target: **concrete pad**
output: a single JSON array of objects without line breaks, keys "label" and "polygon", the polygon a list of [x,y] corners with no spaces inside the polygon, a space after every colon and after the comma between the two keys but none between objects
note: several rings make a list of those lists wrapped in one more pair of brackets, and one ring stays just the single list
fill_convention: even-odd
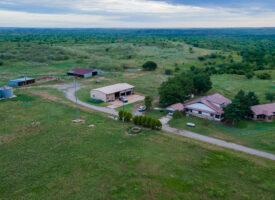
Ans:
[{"label": "concrete pad", "polygon": [[[146,98],[144,96],[136,94],[133,95],[130,95],[125,97],[129,100],[127,101],[129,102],[125,103],[124,104],[125,105],[133,103],[140,101],[142,101]],[[123,103],[123,102],[117,99],[117,100],[114,101],[109,103],[110,105],[107,107],[110,108],[114,109],[122,106],[123,106]]]}]

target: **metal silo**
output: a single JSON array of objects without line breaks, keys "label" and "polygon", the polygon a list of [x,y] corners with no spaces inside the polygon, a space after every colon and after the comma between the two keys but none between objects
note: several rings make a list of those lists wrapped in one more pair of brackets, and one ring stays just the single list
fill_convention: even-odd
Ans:
[{"label": "metal silo", "polygon": [[4,86],[0,88],[0,92],[1,94],[0,93],[1,98],[9,98],[13,97],[13,88],[6,86]]}]

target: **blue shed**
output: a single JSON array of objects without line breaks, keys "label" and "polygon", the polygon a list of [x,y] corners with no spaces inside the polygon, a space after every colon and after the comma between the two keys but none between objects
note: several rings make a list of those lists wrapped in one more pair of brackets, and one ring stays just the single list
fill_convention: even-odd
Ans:
[{"label": "blue shed", "polygon": [[12,87],[4,86],[0,88],[0,98],[9,98],[13,97],[13,88]]},{"label": "blue shed", "polygon": [[30,84],[35,83],[35,79],[33,78],[24,77],[24,78],[12,80],[9,81],[9,85],[12,86],[22,86]]}]

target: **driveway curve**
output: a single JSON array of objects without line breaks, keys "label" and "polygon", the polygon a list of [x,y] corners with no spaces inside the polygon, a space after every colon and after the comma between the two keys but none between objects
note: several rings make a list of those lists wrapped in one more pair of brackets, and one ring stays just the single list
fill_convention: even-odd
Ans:
[{"label": "driveway curve", "polygon": [[250,148],[244,146],[218,139],[206,136],[192,132],[178,129],[170,127],[168,124],[168,121],[172,118],[166,116],[160,119],[163,125],[162,129],[165,131],[172,133],[190,138],[208,143],[227,148],[242,152],[249,154],[254,155],[265,158],[273,160],[275,160],[275,155],[270,153],[265,152]]},{"label": "driveway curve", "polygon": [[[78,99],[77,100],[78,104],[82,106],[84,106],[91,109],[101,112],[113,115],[118,115],[118,111],[115,110],[115,109],[104,107],[92,105],[84,102]],[[74,102],[75,102],[76,98],[75,93],[75,88],[70,88],[66,90],[65,91],[66,98]],[[76,89],[76,91],[84,87],[78,86]]]}]

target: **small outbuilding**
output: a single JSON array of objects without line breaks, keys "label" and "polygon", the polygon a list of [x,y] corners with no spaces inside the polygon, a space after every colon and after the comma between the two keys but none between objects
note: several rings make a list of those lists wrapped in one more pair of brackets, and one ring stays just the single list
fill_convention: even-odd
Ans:
[{"label": "small outbuilding", "polygon": [[76,68],[76,69],[68,71],[67,74],[69,76],[73,76],[83,78],[88,78],[98,75],[102,75],[102,71],[96,69],[80,68]]},{"label": "small outbuilding", "polygon": [[13,96],[13,88],[8,86],[2,86],[4,87],[0,87],[0,99],[8,98],[12,98]]},{"label": "small outbuilding", "polygon": [[22,86],[31,84],[35,83],[35,79],[33,78],[23,77],[25,78],[23,78],[12,80],[9,81],[9,85],[12,86]]},{"label": "small outbuilding", "polygon": [[108,86],[95,89],[91,90],[91,97],[92,99],[101,100],[105,102],[109,102],[114,101],[122,96],[126,96],[133,95],[134,93],[134,89],[135,87],[127,83],[120,83],[116,84]]}]

